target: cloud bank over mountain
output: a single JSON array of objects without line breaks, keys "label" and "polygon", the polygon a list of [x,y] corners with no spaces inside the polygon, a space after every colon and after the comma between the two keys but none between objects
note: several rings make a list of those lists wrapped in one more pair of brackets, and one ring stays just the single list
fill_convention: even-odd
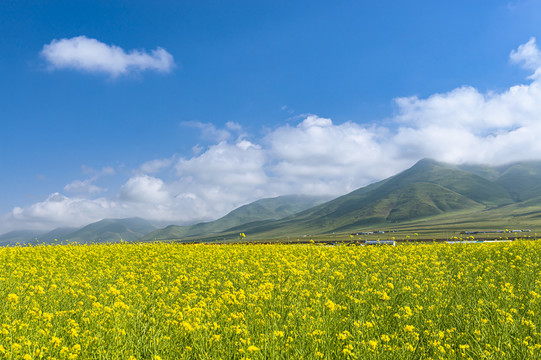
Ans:
[{"label": "cloud bank over mountain", "polygon": [[[151,160],[140,165],[119,189],[105,196],[96,176],[74,180],[63,189],[69,194],[54,193],[45,200],[29,206],[16,208],[3,218],[4,231],[22,228],[36,228],[45,229],[68,224],[72,226],[81,225],[107,217],[124,217],[137,216],[153,220],[177,223],[216,218],[241,205],[260,198],[286,194],[339,195],[394,174],[427,157],[446,162],[457,163],[467,162],[497,164],[541,158],[541,53],[534,38],[510,52],[510,61],[530,71],[527,81],[499,92],[482,92],[470,86],[465,86],[424,98],[414,96],[395,99],[397,111],[383,124],[369,124],[351,121],[336,125],[331,119],[307,114],[296,124],[286,124],[269,131],[262,138],[247,134],[239,124],[229,123],[222,129],[210,124],[194,122],[185,125],[199,128],[204,138],[216,140],[207,147],[196,146],[192,156],[173,154],[167,158]],[[57,59],[50,55],[51,63],[58,67],[70,67],[103,72],[116,76],[132,68],[163,70],[171,68],[172,60],[158,50],[150,54],[136,52],[131,54],[86,38],[77,40],[67,39],[66,43],[52,42],[47,49],[47,54],[65,54]],[[103,58],[86,63],[80,62],[77,55],[70,55],[78,46],[91,46],[102,47]]]}]

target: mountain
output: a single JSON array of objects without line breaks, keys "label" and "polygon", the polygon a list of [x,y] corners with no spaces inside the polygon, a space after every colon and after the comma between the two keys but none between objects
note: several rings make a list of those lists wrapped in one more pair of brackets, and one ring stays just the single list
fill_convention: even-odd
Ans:
[{"label": "mountain", "polygon": [[532,199],[541,195],[541,162],[525,162],[512,164],[504,170],[495,182],[499,184],[510,191],[517,201],[524,201]]},{"label": "mountain", "polygon": [[34,241],[41,234],[36,231],[27,231],[21,230],[23,231],[13,231],[0,235],[0,246],[13,245],[17,244],[17,243],[21,244],[25,244]]},{"label": "mountain", "polygon": [[[536,181],[541,184],[541,178],[536,170],[541,163],[522,164],[514,164],[503,167],[496,167],[473,165],[461,167],[428,159],[423,159],[410,168],[392,177],[359,189],[335,199],[279,220],[271,221],[258,221],[231,228],[223,234],[207,234],[206,239],[235,237],[240,232],[244,232],[253,239],[289,236],[299,236],[299,234],[319,234],[354,230],[367,226],[388,226],[414,220],[449,216],[456,217],[477,214],[476,217],[491,216],[497,218],[507,210],[517,212],[518,193],[523,196],[528,195],[534,202],[536,191],[541,202],[541,192],[536,189]],[[528,181],[515,178],[525,173],[531,174]]]},{"label": "mountain", "polygon": [[0,236],[0,245],[32,243],[36,240],[40,243],[63,242],[67,241],[80,243],[130,241],[176,240],[205,241],[220,239],[238,239],[239,233],[244,232],[253,240],[295,236],[306,234],[327,234],[335,232],[346,232],[373,227],[417,226],[421,223],[430,223],[434,229],[448,226],[463,227],[467,224],[489,228],[506,224],[515,225],[519,228],[541,227],[541,161],[520,162],[497,166],[474,164],[453,165],[426,159],[420,161],[410,168],[389,178],[364,187],[330,201],[310,196],[284,196],[268,199],[262,199],[234,210],[218,220],[187,226],[169,226],[161,230],[144,219],[105,219],[78,229],[60,228],[45,234],[34,232],[11,232]]},{"label": "mountain", "polygon": [[243,224],[260,221],[278,220],[317,205],[325,201],[325,198],[313,196],[295,195],[288,195],[271,198],[262,199],[240,207],[232,211],[223,217],[217,220],[188,226],[178,226],[172,225],[148,234],[139,240],[143,241],[175,239],[189,237],[206,236],[212,234],[219,233]]},{"label": "mountain", "polygon": [[60,227],[62,228],[57,228],[47,233],[37,236],[38,243],[47,244],[54,243],[55,241],[61,243],[59,242],[65,241],[69,239],[69,235],[73,233],[78,230],[78,228],[68,227]]},{"label": "mountain", "polygon": [[460,168],[485,178],[503,187],[508,190],[516,202],[525,201],[537,197],[541,195],[541,161],[527,161],[492,167],[484,165],[462,165]]},{"label": "mountain", "polygon": [[158,228],[148,221],[140,218],[129,218],[125,219],[105,219],[88,225],[68,234],[64,234],[61,238],[66,240],[71,243],[75,242],[80,243],[94,243],[119,242],[121,239],[125,241],[134,241],[146,234],[155,230]]},{"label": "mountain", "polygon": [[421,160],[411,168],[392,177],[360,189],[295,215],[270,224],[247,224],[246,232],[267,233],[284,233],[292,230],[324,233],[322,232],[344,231],[368,224],[392,223],[467,209],[480,210],[515,202],[510,193],[502,186],[480,176],[460,169],[454,166],[430,160]]},{"label": "mountain", "polygon": [[119,242],[121,239],[125,241],[134,241],[148,233],[157,229],[157,227],[148,221],[140,218],[128,218],[126,219],[105,219],[85,226],[81,228],[72,228],[68,227],[58,228],[46,233],[41,233],[34,231],[13,231],[0,236],[0,246],[19,244],[41,244],[64,243],[71,243],[76,242],[82,244],[112,242]]}]

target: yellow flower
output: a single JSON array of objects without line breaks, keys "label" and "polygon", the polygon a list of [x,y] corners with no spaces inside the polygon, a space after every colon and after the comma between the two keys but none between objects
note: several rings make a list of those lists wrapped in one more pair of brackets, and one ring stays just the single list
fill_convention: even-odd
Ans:
[{"label": "yellow flower", "polygon": [[331,311],[337,310],[336,309],[337,307],[335,303],[329,299],[325,304],[325,308],[326,307]]},{"label": "yellow flower", "polygon": [[404,330],[407,332],[413,332],[415,328],[413,325],[405,325]]},{"label": "yellow flower", "polygon": [[369,328],[370,328],[374,327],[374,323],[372,322],[368,321],[364,323],[363,322],[363,326]]},{"label": "yellow flower", "polygon": [[11,293],[9,294],[8,295],[7,301],[8,300],[10,302],[17,304],[18,302],[19,296],[16,294]]}]

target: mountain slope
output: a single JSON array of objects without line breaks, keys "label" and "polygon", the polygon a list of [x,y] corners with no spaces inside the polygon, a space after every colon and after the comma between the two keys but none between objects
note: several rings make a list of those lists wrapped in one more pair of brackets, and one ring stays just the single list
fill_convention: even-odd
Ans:
[{"label": "mountain slope", "polygon": [[72,233],[63,236],[70,242],[85,243],[90,243],[117,242],[121,240],[128,241],[134,241],[138,239],[142,236],[152,231],[156,230],[157,227],[152,224],[148,221],[140,218],[130,218],[126,219],[105,219],[88,225]]},{"label": "mountain slope", "polygon": [[504,169],[504,170],[495,182],[510,191],[517,201],[523,201],[531,199],[541,195],[541,162],[524,162],[512,164]]},{"label": "mountain slope", "polygon": [[61,242],[69,239],[69,235],[77,231],[79,228],[63,227],[61,228],[57,228],[47,233],[37,236],[38,242],[44,244],[48,244],[56,242]]},{"label": "mountain slope", "polygon": [[0,245],[31,242],[48,243],[67,240],[81,243],[125,241],[142,240],[200,239],[237,238],[240,231],[244,232],[252,238],[267,238],[279,236],[297,236],[301,234],[315,234],[354,230],[368,226],[393,226],[407,222],[418,223],[424,219],[437,219],[444,224],[484,223],[492,225],[503,221],[521,226],[523,220],[525,225],[541,223],[541,161],[522,162],[496,166],[470,164],[462,165],[452,165],[425,159],[399,174],[326,202],[322,199],[308,196],[285,196],[269,199],[263,199],[241,207],[215,221],[188,226],[170,226],[159,230],[147,221],[140,219],[106,219],[77,230],[71,229],[57,229],[44,235],[34,232],[13,232],[0,236]]},{"label": "mountain slope", "polygon": [[17,244],[17,243],[21,244],[25,244],[30,242],[34,242],[36,238],[41,234],[36,231],[29,231],[21,230],[19,231],[13,231],[0,235],[0,246],[13,245]]},{"label": "mountain slope", "polygon": [[189,226],[179,226],[171,225],[163,229],[157,230],[144,236],[139,240],[144,241],[172,239],[177,239],[186,237],[203,236],[221,232],[234,227],[247,223],[271,220],[277,220],[314,206],[323,202],[325,198],[313,196],[289,195],[263,199],[254,202],[240,207],[232,211],[220,219],[211,222],[201,223]]},{"label": "mountain slope", "polygon": [[[340,218],[348,214],[359,212],[368,214],[385,214],[374,210],[391,197],[407,199],[410,201],[402,201],[399,205],[401,212],[416,214],[414,207],[419,207],[419,203],[426,203],[427,195],[423,192],[430,192],[429,198],[439,198],[438,202],[450,200],[448,205],[442,205],[443,209],[432,206],[434,213],[440,212],[436,208],[447,211],[455,209],[462,209],[475,203],[490,206],[513,202],[509,194],[504,188],[476,175],[456,169],[449,165],[443,164],[430,160],[422,160],[411,168],[390,178],[364,188],[355,191],[302,213],[298,218],[303,219],[312,219],[311,222],[321,221],[325,217],[327,221]],[[462,205],[455,199],[459,194],[466,203]],[[409,197],[405,194],[412,191]],[[430,214],[423,212],[424,217]],[[441,194],[437,195],[438,190]]]},{"label": "mountain slope", "polygon": [[508,190],[502,186],[472,173],[462,170],[455,166],[430,160],[422,160],[410,168],[390,178],[357,190],[328,202],[281,220],[250,223],[230,229],[234,232],[241,231],[262,237],[288,234],[317,233],[352,230],[360,226],[372,224],[392,223],[468,209],[478,211],[513,203],[514,201]]},{"label": "mountain slope", "polygon": [[541,195],[541,161],[524,161],[493,167],[486,165],[475,165],[469,164],[460,166],[460,168],[485,178],[503,187],[509,191],[515,201],[523,201],[531,199]]}]

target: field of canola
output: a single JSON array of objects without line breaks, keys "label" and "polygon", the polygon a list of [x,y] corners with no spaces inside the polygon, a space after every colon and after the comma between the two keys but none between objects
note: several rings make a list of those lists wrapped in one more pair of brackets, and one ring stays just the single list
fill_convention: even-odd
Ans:
[{"label": "field of canola", "polygon": [[130,244],[12,247],[0,249],[0,359],[393,359],[522,359],[541,358],[541,241],[518,241],[511,243],[447,245],[408,245],[393,247],[262,245],[239,245],[217,246],[166,244]]}]

